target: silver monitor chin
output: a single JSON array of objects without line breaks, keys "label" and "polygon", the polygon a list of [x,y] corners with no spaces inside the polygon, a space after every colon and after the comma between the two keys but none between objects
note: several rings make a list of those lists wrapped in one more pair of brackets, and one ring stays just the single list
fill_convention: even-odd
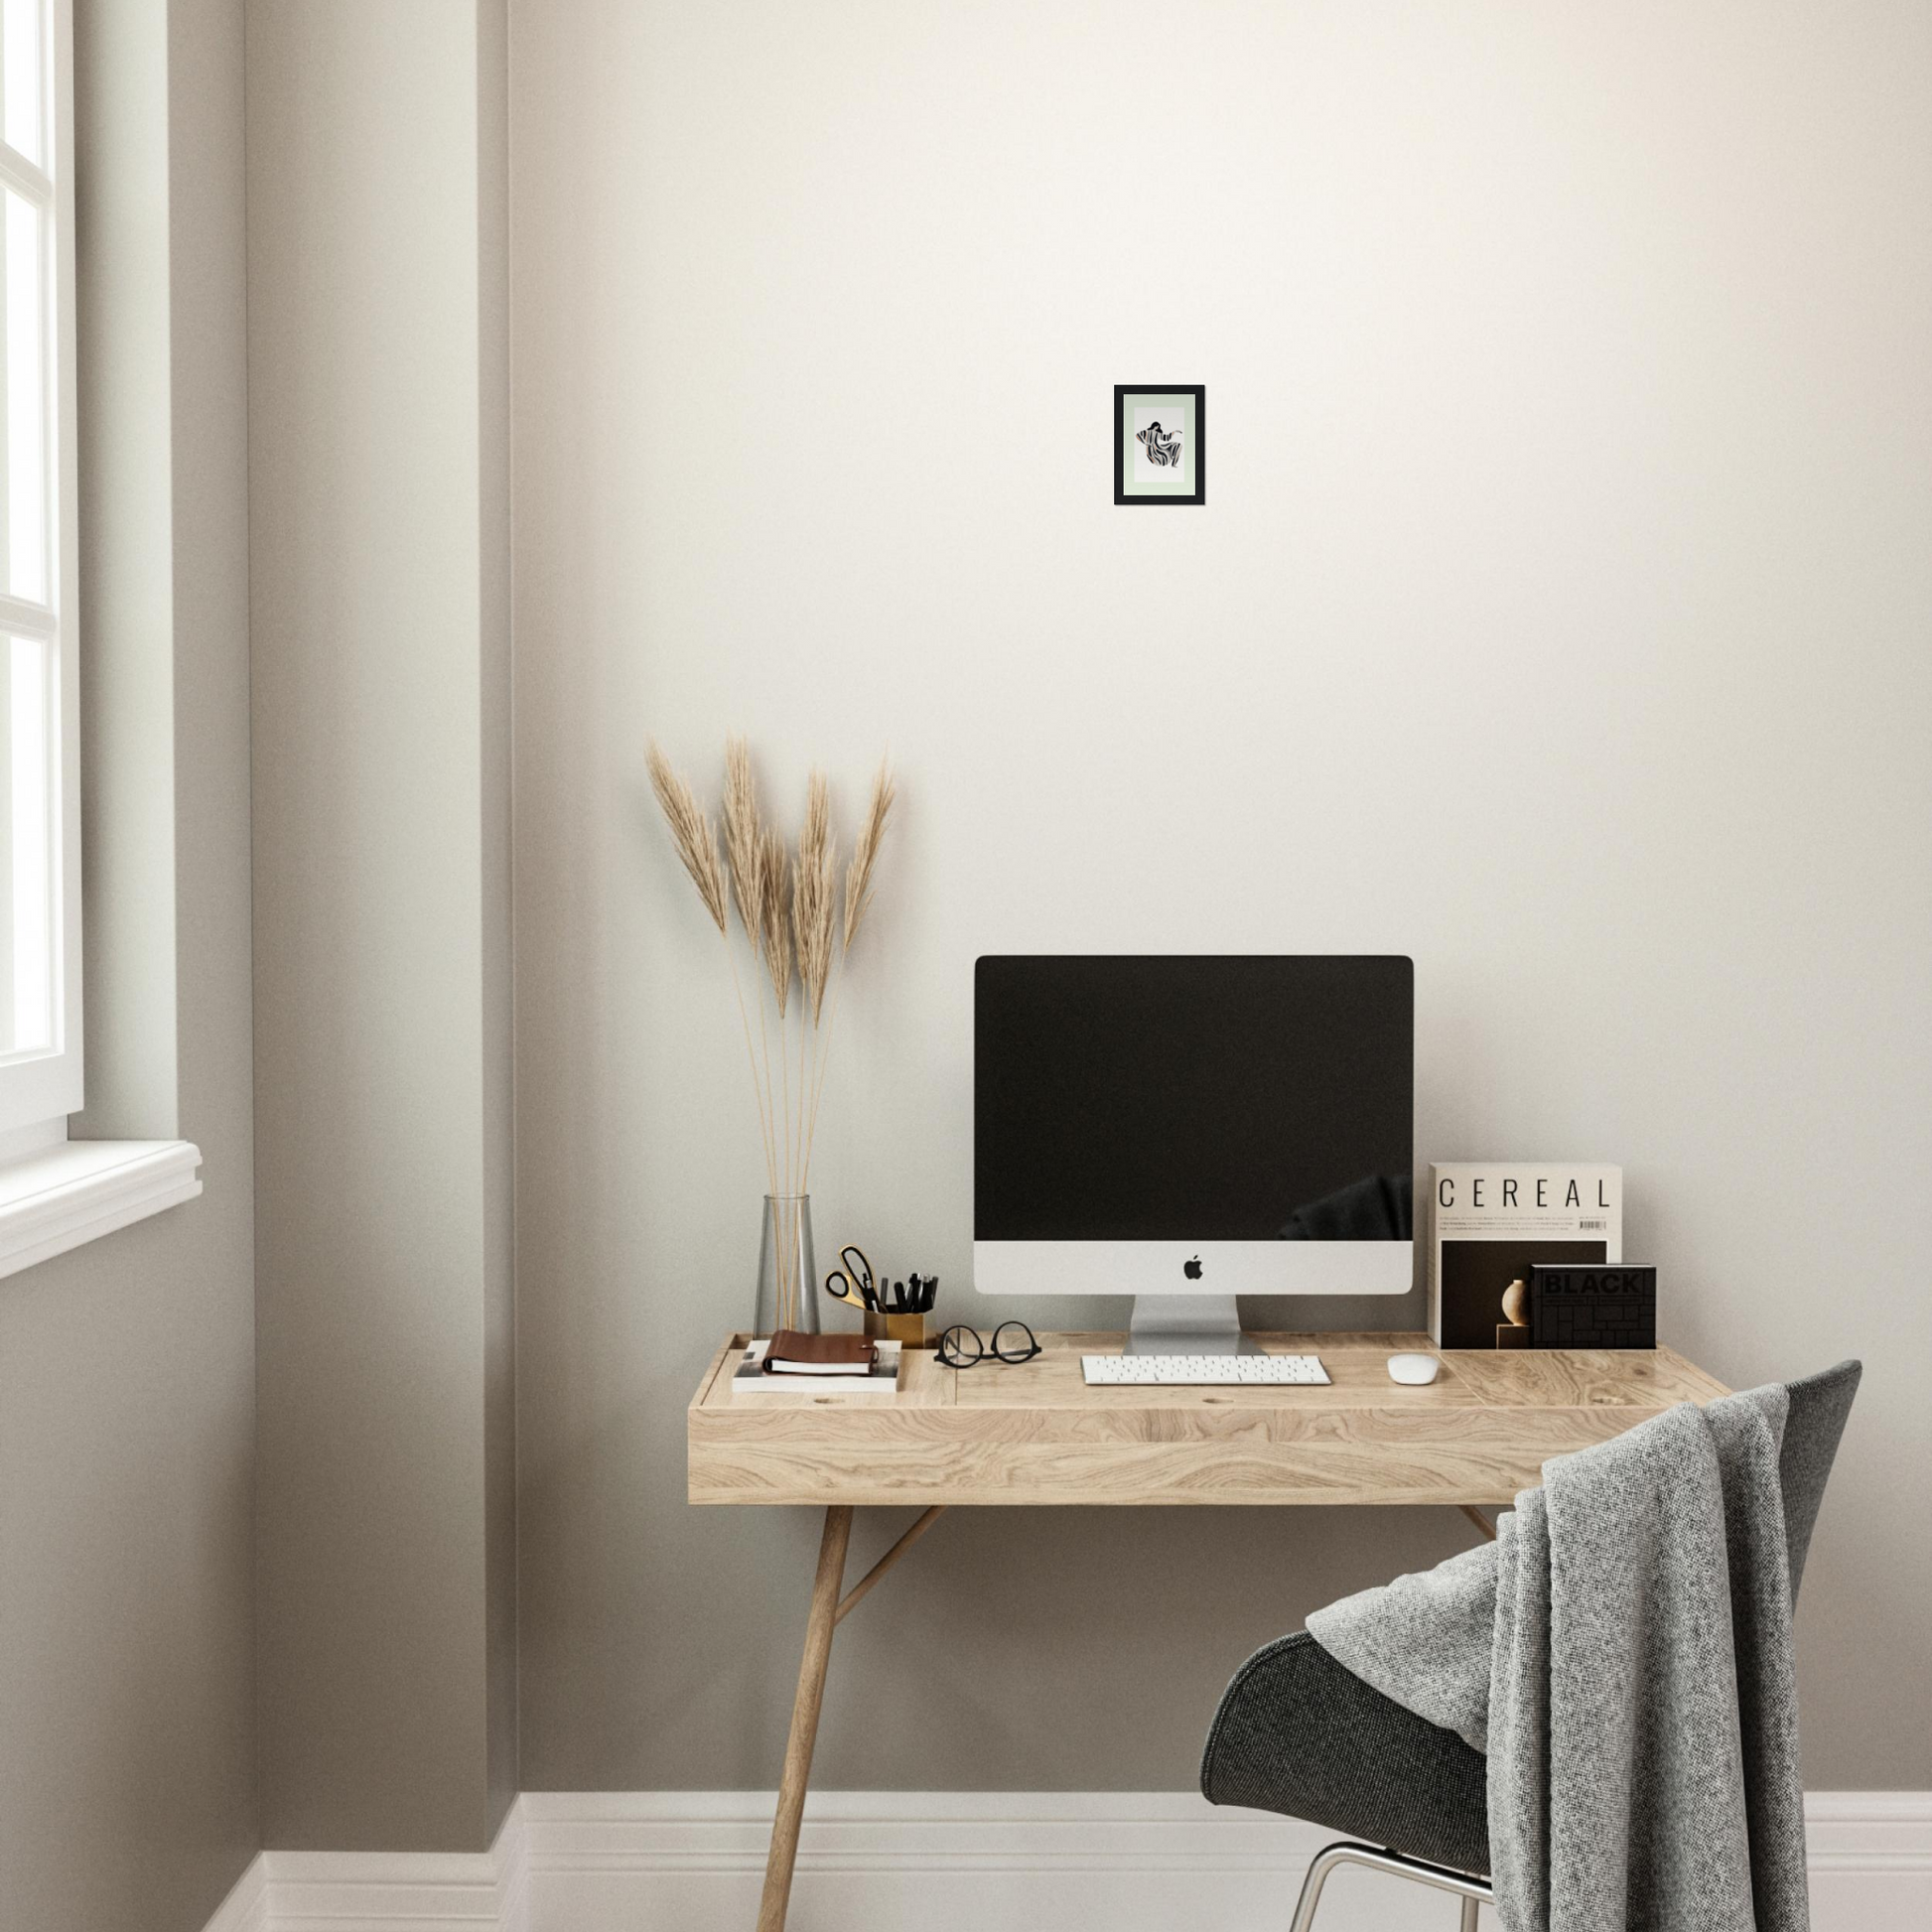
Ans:
[{"label": "silver monitor chin", "polygon": [[1180,1353],[1228,1352],[1240,1342],[1236,1295],[1401,1295],[1413,1286],[1415,1247],[1409,1239],[1334,1242],[1203,1242],[1196,1245],[1132,1242],[974,1241],[974,1287],[983,1294],[1132,1295],[1134,1302],[1129,1347]]}]

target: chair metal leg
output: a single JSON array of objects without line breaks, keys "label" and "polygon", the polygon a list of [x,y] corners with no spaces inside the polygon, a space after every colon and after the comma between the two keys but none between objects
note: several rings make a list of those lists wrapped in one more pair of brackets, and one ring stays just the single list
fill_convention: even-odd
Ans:
[{"label": "chair metal leg", "polygon": [[1326,1878],[1340,1863],[1355,1863],[1455,1894],[1462,1900],[1461,1932],[1475,1932],[1479,1903],[1493,1899],[1493,1888],[1487,1880],[1384,1850],[1352,1842],[1339,1842],[1324,1849],[1314,1859],[1308,1872],[1290,1932],[1310,1932]]}]

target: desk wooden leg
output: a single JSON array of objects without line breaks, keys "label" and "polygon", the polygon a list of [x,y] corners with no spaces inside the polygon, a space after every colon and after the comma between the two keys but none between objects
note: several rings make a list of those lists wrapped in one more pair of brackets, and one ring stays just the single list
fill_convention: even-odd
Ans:
[{"label": "desk wooden leg", "polygon": [[863,1599],[885,1575],[931,1526],[943,1512],[944,1506],[937,1505],[927,1508],[879,1560],[858,1585],[839,1601],[834,1622],[842,1622],[848,1613]]},{"label": "desk wooden leg", "polygon": [[804,1647],[782,1772],[759,1917],[758,1932],[783,1932],[802,1816],[853,1517],[851,1506],[834,1505],[827,1509],[807,1624]]},{"label": "desk wooden leg", "polygon": [[1493,1542],[1497,1540],[1498,1534],[1496,1525],[1477,1508],[1468,1504],[1458,1504],[1458,1508],[1468,1521],[1476,1527],[1486,1539]]}]

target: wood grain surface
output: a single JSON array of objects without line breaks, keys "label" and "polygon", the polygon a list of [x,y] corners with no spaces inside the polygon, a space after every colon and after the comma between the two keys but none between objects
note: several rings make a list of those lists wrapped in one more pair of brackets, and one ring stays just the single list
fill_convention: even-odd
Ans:
[{"label": "wood grain surface", "polygon": [[936,1505],[1505,1504],[1540,1481],[1543,1460],[1608,1439],[1682,1401],[1707,1402],[1725,1388],[1673,1351],[1449,1351],[1437,1382],[1418,1388],[1391,1383],[1384,1364],[1394,1351],[1433,1352],[1425,1335],[1405,1333],[1265,1334],[1254,1338],[1268,1351],[1318,1354],[1332,1385],[1229,1388],[1087,1387],[1079,1355],[1120,1349],[1119,1333],[1041,1333],[1042,1355],[1027,1364],[945,1369],[930,1352],[909,1353],[897,1397],[810,1395],[734,1400],[728,1374],[747,1338],[729,1337],[708,1367],[688,1411],[688,1496],[694,1504]]}]

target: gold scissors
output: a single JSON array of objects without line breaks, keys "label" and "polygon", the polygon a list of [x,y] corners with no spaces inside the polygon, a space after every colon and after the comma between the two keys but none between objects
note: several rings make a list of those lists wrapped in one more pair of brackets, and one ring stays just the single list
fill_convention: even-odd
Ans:
[{"label": "gold scissors", "polygon": [[869,1312],[876,1311],[879,1304],[874,1275],[869,1259],[854,1245],[846,1245],[840,1252],[841,1269],[833,1271],[825,1280],[825,1292],[833,1298]]}]

